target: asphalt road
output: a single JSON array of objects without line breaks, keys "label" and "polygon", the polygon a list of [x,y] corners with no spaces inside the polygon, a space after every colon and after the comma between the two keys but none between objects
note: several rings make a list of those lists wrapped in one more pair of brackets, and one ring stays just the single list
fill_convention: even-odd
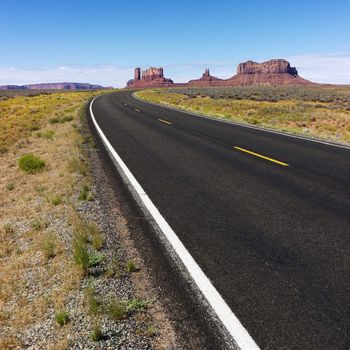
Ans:
[{"label": "asphalt road", "polygon": [[103,132],[154,203],[243,325],[262,349],[350,349],[350,150],[215,121],[144,103],[133,98],[130,91],[101,96],[93,103],[93,113]]}]

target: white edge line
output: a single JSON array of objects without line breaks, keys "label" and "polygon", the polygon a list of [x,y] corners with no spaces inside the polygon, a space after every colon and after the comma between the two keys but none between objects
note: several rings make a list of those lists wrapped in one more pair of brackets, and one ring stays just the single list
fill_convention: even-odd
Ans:
[{"label": "white edge line", "polygon": [[149,104],[156,106],[165,108],[189,114],[207,119],[229,124],[231,124],[260,131],[265,132],[272,133],[280,135],[287,137],[295,138],[311,142],[319,143],[331,146],[345,149],[350,150],[350,146],[329,142],[305,136],[297,135],[292,134],[287,132],[282,132],[267,128],[259,126],[250,125],[230,120],[221,119],[220,117],[215,117],[202,114],[194,112],[188,111],[187,110],[165,105],[158,103],[150,102],[142,99],[136,96],[135,92],[131,94],[133,98],[141,102]]},{"label": "white edge line", "polygon": [[108,140],[97,123],[92,110],[93,102],[100,96],[96,96],[90,103],[90,114],[95,127],[105,146],[108,150],[110,154],[118,164],[130,183],[133,187],[143,204],[155,221],[163,234],[174,250],[201,292],[217,316],[241,350],[259,350],[258,346],[240,322],[196,262],[182,243],[178,237],[160,213],[126,165],[117,153]]}]

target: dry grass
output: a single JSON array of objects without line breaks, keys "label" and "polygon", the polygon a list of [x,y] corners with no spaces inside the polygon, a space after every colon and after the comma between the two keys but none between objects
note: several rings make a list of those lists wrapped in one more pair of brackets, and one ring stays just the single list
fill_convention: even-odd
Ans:
[{"label": "dry grass", "polygon": [[[82,182],[89,182],[86,167],[82,166],[84,157],[81,146],[83,140],[79,131],[84,105],[97,92],[71,93],[43,95],[31,97],[17,97],[0,102],[0,289],[0,322],[1,326],[0,341],[0,349],[9,349],[21,347],[21,333],[31,329],[41,322],[54,322],[52,314],[57,310],[65,310],[69,299],[77,293],[83,275],[74,263],[71,250],[72,246],[73,228],[71,224],[75,219],[76,213],[74,207]],[[34,154],[45,161],[46,167],[40,172],[29,174],[20,170],[17,159],[26,154]],[[60,332],[55,340],[58,345],[50,344],[48,340],[43,340],[42,348],[64,348],[66,341]],[[62,118],[67,115],[63,122],[52,124],[48,121],[53,118]],[[76,164],[72,164],[71,159],[78,160]]]},{"label": "dry grass", "polygon": [[310,136],[336,142],[350,144],[350,87],[318,87],[310,88],[282,87],[278,88],[270,87],[238,87],[233,89],[225,88],[184,89],[164,90],[158,89],[141,91],[137,92],[137,96],[147,101],[159,103],[170,106],[215,117],[256,125],[298,134]]}]

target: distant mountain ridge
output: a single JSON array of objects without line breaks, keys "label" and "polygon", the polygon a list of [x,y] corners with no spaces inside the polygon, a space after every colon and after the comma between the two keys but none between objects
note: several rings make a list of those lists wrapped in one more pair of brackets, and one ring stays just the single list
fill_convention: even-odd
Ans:
[{"label": "distant mountain ridge", "polygon": [[0,90],[87,90],[106,89],[103,86],[86,83],[63,82],[61,83],[42,83],[38,84],[16,85],[2,85],[0,86]]}]

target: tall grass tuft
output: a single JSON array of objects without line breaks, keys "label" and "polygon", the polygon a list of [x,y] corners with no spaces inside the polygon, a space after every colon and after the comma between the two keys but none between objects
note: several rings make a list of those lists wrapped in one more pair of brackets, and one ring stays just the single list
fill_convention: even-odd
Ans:
[{"label": "tall grass tuft", "polygon": [[45,163],[41,158],[37,157],[32,154],[28,154],[23,156],[18,160],[18,162],[20,169],[21,169],[29,174],[33,174],[42,171],[45,167]]}]

